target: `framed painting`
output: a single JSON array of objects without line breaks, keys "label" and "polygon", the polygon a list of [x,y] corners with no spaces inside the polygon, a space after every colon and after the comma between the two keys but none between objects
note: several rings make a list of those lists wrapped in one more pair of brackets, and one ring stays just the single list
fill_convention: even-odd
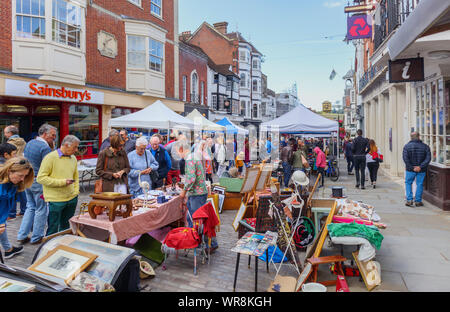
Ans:
[{"label": "framed painting", "polygon": [[247,209],[247,206],[242,201],[240,208],[237,213],[233,222],[232,225],[236,233],[238,230],[239,222],[243,219],[243,215],[244,216]]},{"label": "framed painting", "polygon": [[63,280],[67,284],[81,272],[85,270],[97,257],[97,255],[62,245],[58,245],[57,247],[50,251],[43,257],[28,268],[29,270],[59,278]]},{"label": "framed painting", "polygon": [[258,180],[260,174],[260,170],[259,166],[254,168],[247,168],[246,173],[240,193],[248,193],[254,190],[256,184]]},{"label": "framed painting", "polygon": [[267,185],[272,173],[273,167],[271,164],[263,164],[262,167],[261,173],[255,189],[257,192],[262,191],[264,191],[266,185]]},{"label": "framed painting", "polygon": [[225,195],[226,191],[226,188],[221,186],[215,185],[214,187],[213,185],[212,192],[222,195]]}]

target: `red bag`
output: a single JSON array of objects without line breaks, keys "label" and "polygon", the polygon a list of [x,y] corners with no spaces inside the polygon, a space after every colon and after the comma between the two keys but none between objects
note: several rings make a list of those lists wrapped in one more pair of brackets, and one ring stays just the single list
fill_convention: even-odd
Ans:
[{"label": "red bag", "polygon": [[181,227],[183,228],[177,228],[170,231],[164,240],[163,244],[167,245],[167,247],[176,249],[177,250],[190,249],[195,248],[200,244],[201,240],[196,230],[192,228],[187,228]]},{"label": "red bag", "polygon": [[348,285],[344,277],[345,276],[338,275],[337,277],[336,288],[336,292],[350,292]]}]

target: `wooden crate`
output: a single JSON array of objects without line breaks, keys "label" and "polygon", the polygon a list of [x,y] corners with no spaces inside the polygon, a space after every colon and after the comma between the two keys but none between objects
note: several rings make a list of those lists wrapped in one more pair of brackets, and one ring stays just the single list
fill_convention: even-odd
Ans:
[{"label": "wooden crate", "polygon": [[238,193],[234,193],[226,192],[224,201],[223,206],[223,210],[239,210],[242,201],[243,195],[244,194]]}]

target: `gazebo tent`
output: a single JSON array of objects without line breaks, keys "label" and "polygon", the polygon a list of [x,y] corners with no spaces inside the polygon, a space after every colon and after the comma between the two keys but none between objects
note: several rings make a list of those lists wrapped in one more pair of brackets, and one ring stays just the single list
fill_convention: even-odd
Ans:
[{"label": "gazebo tent", "polygon": [[182,129],[194,129],[194,122],[188,118],[182,116],[173,111],[161,102],[158,100],[153,104],[135,113],[115,118],[109,120],[109,127],[126,128],[158,129],[169,129],[173,128]]},{"label": "gazebo tent", "polygon": [[195,127],[207,131],[225,131],[226,129],[225,127],[217,124],[211,121],[206,118],[196,109],[186,116],[186,117],[193,121],[194,121]]},{"label": "gazebo tent", "polygon": [[301,104],[291,111],[274,120],[267,122],[261,124],[261,128],[270,131],[278,130],[280,133],[297,134],[330,134],[339,130],[339,125],[337,121],[333,121],[311,111]]},{"label": "gazebo tent", "polygon": [[225,118],[224,118],[216,123],[217,124],[225,127],[227,133],[237,134],[244,135],[248,135],[249,133],[250,132],[246,129],[240,127],[231,122],[226,116]]}]

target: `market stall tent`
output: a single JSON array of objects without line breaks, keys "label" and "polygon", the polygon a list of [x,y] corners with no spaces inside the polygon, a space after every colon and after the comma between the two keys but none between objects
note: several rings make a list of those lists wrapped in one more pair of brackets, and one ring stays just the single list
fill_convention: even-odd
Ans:
[{"label": "market stall tent", "polygon": [[226,128],[211,121],[206,118],[196,109],[186,116],[186,117],[195,122],[194,123],[196,128],[201,128],[202,130],[211,131],[226,131]]},{"label": "market stall tent", "polygon": [[303,133],[312,134],[328,134],[334,132],[338,132],[339,128],[339,125],[337,121],[333,121],[313,112],[301,104],[291,111],[274,120],[267,122],[261,124],[261,128],[270,131],[278,131],[282,133],[299,134]]},{"label": "market stall tent", "polygon": [[247,135],[249,134],[249,130],[242,128],[238,126],[233,123],[226,117],[221,120],[215,123],[217,124],[225,127],[227,133],[238,134],[243,135]]},{"label": "market stall tent", "polygon": [[181,116],[169,108],[159,100],[153,104],[135,113],[115,118],[109,120],[109,127],[124,128],[160,129],[167,129],[171,128],[184,129],[194,129],[194,122],[188,118]]}]

